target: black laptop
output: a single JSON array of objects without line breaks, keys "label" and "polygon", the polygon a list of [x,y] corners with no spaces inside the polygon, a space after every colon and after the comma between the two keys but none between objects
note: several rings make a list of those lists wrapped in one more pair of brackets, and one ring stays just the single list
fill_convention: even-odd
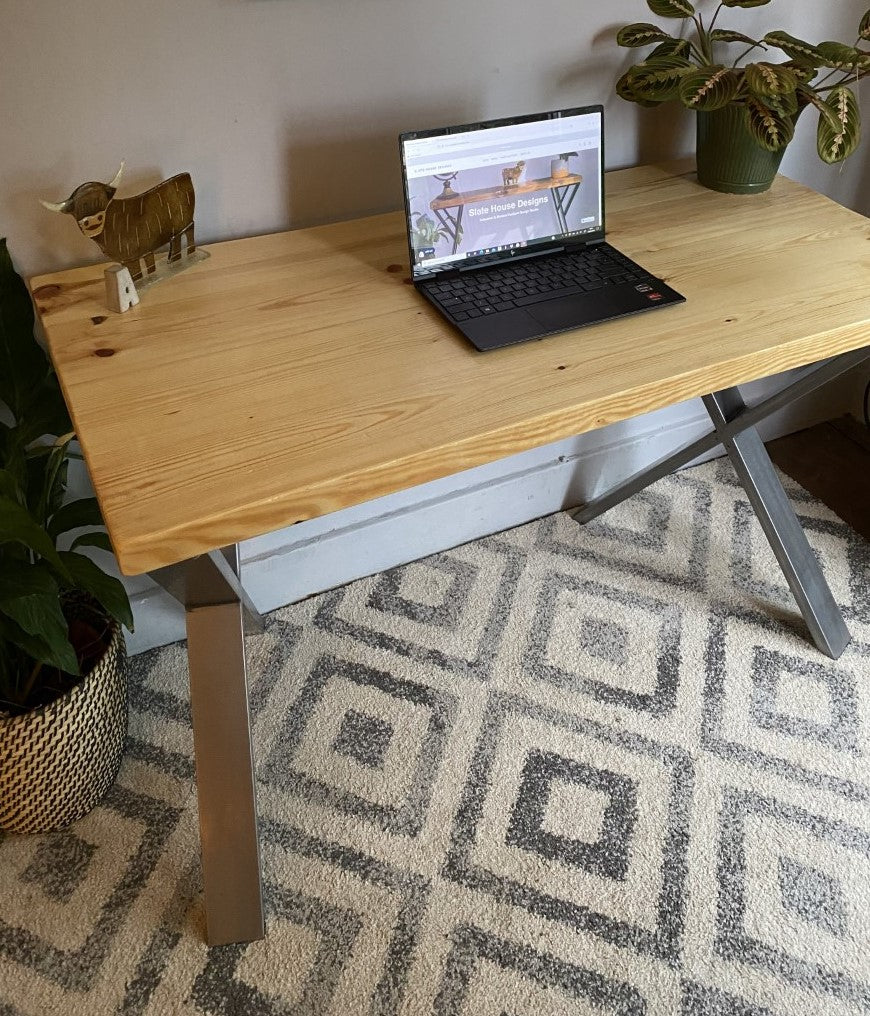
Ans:
[{"label": "black laptop", "polygon": [[400,141],[412,274],[415,287],[480,350],[487,350],[684,301],[684,297],[605,242],[603,107],[599,105],[401,134]]}]

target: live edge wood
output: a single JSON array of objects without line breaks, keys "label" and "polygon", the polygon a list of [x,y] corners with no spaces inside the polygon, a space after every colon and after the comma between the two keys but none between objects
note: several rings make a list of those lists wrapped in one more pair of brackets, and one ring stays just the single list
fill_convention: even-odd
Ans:
[{"label": "live edge wood", "polygon": [[140,305],[120,316],[104,310],[103,265],[77,269],[32,279],[34,297],[122,570],[136,574],[429,480],[735,384],[870,344],[870,225],[866,219],[782,177],[767,194],[748,198],[713,193],[671,167],[650,166],[607,174],[609,240],[686,295],[686,304],[485,354],[477,353],[409,286],[402,214],[393,213],[340,224],[210,245],[211,259],[149,292]]},{"label": "live edge wood", "polygon": [[485,188],[456,194],[452,197],[434,199],[429,203],[432,210],[476,203],[486,200],[493,200],[500,199],[507,200],[543,190],[549,190],[581,184],[583,179],[582,175],[570,174],[560,178],[552,178],[538,179],[507,187]]}]

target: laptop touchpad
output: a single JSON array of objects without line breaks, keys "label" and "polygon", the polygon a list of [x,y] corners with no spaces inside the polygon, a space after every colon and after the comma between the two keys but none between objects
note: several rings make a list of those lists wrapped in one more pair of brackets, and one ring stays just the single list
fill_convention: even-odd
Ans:
[{"label": "laptop touchpad", "polygon": [[545,328],[556,330],[578,327],[592,322],[596,322],[641,309],[645,304],[640,294],[635,294],[638,298],[635,302],[632,298],[632,290],[628,287],[620,286],[611,288],[619,291],[612,294],[607,291],[562,297],[534,304],[525,309]]}]

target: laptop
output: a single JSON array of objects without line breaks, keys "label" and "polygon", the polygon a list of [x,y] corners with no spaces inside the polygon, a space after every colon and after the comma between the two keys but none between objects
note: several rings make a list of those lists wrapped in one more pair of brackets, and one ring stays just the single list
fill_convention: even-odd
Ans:
[{"label": "laptop", "polygon": [[603,105],[576,108],[400,134],[400,145],[412,280],[418,291],[479,350],[488,350],[681,302],[686,298],[605,242]]}]

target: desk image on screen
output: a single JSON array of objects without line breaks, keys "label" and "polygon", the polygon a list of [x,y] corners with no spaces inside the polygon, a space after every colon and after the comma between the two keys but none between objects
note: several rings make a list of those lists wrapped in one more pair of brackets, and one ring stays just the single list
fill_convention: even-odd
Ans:
[{"label": "desk image on screen", "polygon": [[416,140],[406,165],[411,238],[416,265],[435,264],[596,230],[601,226],[601,197],[599,179],[600,145],[596,117],[585,115],[558,121],[542,121]]}]

